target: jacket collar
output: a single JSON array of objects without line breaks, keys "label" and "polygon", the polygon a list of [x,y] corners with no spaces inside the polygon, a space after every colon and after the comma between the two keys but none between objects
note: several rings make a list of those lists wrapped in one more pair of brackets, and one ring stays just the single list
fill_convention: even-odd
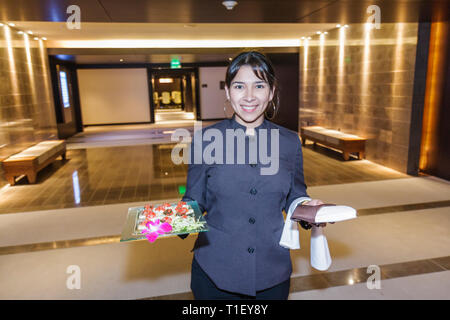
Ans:
[{"label": "jacket collar", "polygon": [[[231,128],[236,129],[241,128],[245,132],[247,128],[243,125],[237,122],[236,119],[236,114],[234,113],[231,119],[229,119]],[[269,126],[269,122],[268,120],[264,118],[263,123],[257,127],[255,127],[256,132],[257,131],[260,129],[267,129]]]}]

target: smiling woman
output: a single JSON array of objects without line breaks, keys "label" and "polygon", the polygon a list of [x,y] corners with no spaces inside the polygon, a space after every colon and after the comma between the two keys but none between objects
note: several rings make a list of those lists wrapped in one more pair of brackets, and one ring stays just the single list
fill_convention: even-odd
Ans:
[{"label": "smiling woman", "polygon": [[[182,201],[197,201],[201,212],[207,212],[205,217],[210,231],[199,233],[194,248],[194,258],[192,263],[191,286],[195,299],[288,299],[292,266],[289,249],[299,249],[294,240],[298,237],[298,227],[296,223],[288,230],[288,238],[294,241],[281,241],[285,223],[282,212],[291,212],[299,205],[316,205],[324,202],[307,196],[303,173],[301,142],[297,132],[289,130],[266,119],[269,111],[274,115],[278,99],[278,86],[272,65],[262,53],[250,51],[240,54],[232,60],[227,70],[225,84],[226,94],[235,112],[233,117],[197,131],[192,140],[186,190]],[[204,145],[201,141],[205,134],[211,136],[214,130],[214,144],[222,144],[215,149],[225,150],[222,155],[215,151],[218,161],[195,161],[195,155],[209,150],[210,144]],[[268,175],[260,171],[268,163],[250,155],[268,152],[280,162],[274,174]],[[230,133],[240,131],[248,147],[238,148],[229,139],[222,139]],[[267,137],[264,143],[253,143],[260,140]],[[241,156],[244,161],[237,161]]]},{"label": "smiling woman", "polygon": [[227,97],[231,104],[237,116],[236,121],[248,128],[254,128],[263,123],[264,115],[270,104],[271,112],[271,119],[275,116],[279,100],[278,91],[278,83],[272,66],[265,56],[259,52],[251,51],[249,52],[244,52],[235,57],[227,69],[226,78],[226,85],[225,89]]}]

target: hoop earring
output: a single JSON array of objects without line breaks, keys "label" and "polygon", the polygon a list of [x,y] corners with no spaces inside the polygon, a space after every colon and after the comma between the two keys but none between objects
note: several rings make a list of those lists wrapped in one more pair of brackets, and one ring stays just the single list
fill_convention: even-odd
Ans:
[{"label": "hoop earring", "polygon": [[269,103],[273,104],[272,105],[272,110],[273,108],[272,115],[270,118],[267,114],[267,110],[265,111],[265,115],[268,120],[272,120],[275,116],[276,112],[276,107],[274,102],[273,101],[272,99]]}]

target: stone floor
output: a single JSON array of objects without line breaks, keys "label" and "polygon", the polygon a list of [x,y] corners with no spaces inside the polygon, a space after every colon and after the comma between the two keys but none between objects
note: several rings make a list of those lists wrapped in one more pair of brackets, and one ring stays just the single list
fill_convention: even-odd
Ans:
[{"label": "stone floor", "polygon": [[[36,185],[29,185],[26,177],[19,179],[15,186],[7,186],[0,190],[0,214],[18,212],[111,204],[125,202],[148,201],[180,197],[186,182],[187,164],[173,165],[171,158],[172,144],[147,144],[128,146],[102,147],[67,150],[67,161],[58,160],[38,173]],[[323,147],[307,144],[303,149],[305,183],[309,186],[331,185],[344,183],[401,178],[407,178],[407,175],[366,160],[352,159],[344,162],[340,153]]]}]

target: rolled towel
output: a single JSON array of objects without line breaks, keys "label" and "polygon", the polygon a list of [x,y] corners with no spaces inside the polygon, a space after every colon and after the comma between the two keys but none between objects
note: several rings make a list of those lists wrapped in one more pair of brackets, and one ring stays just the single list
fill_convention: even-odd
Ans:
[{"label": "rolled towel", "polygon": [[310,248],[310,262],[312,267],[318,270],[323,271],[327,270],[331,265],[332,261],[326,237],[323,233],[322,227],[313,226],[311,231]]}]

